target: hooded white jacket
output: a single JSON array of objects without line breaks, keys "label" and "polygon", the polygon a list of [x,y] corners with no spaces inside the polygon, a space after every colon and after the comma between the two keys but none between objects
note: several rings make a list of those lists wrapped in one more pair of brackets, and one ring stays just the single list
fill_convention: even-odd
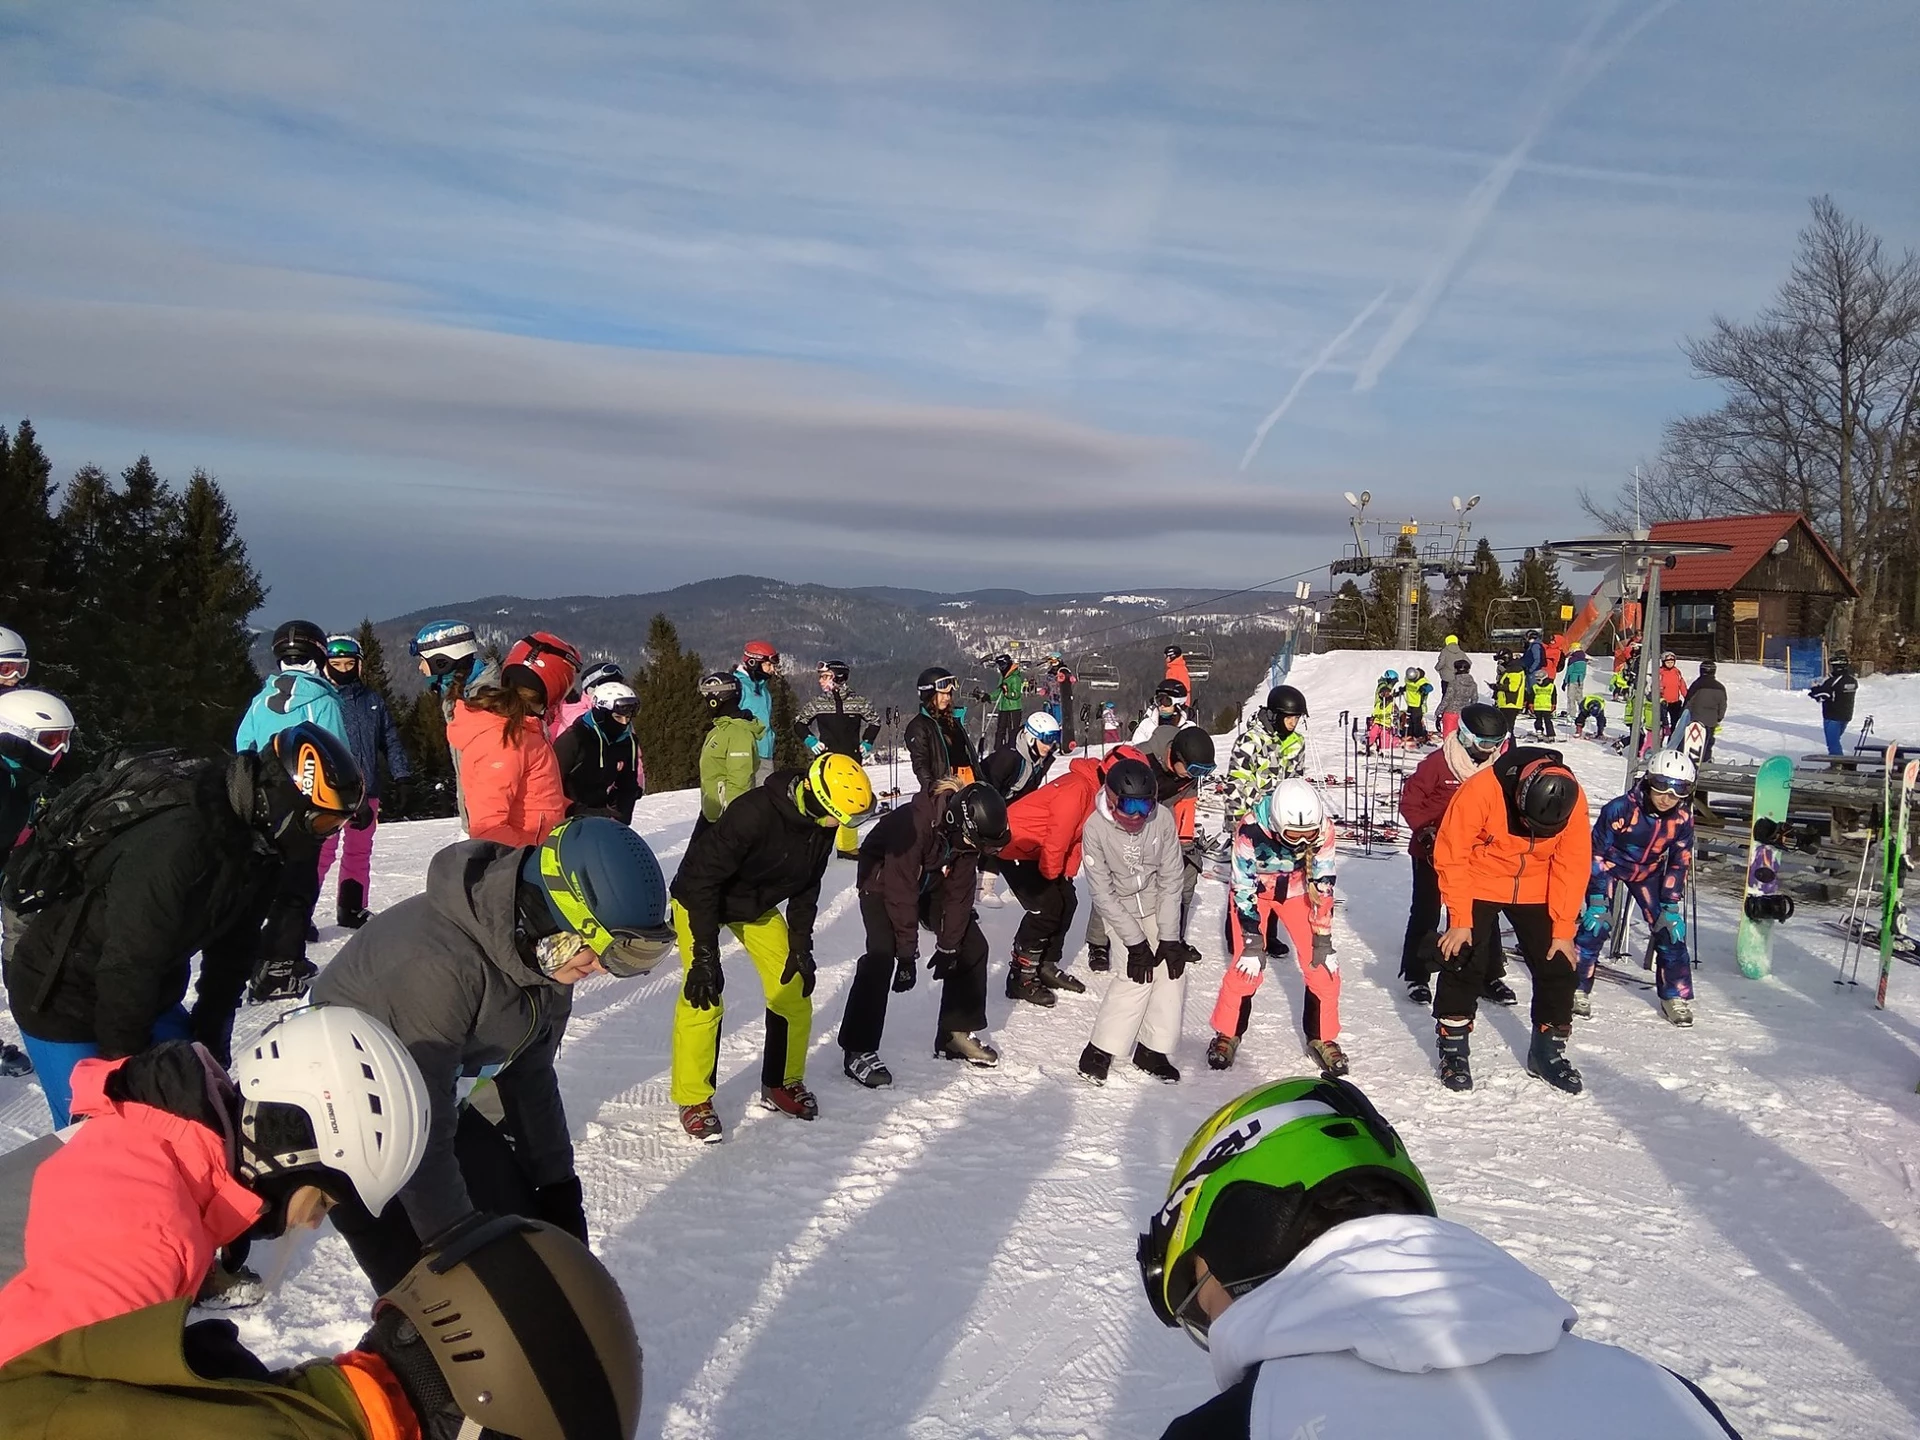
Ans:
[{"label": "hooded white jacket", "polygon": [[1176,823],[1168,806],[1157,805],[1140,833],[1128,833],[1114,818],[1104,786],[1082,832],[1082,866],[1093,906],[1112,936],[1124,947],[1146,942],[1145,919],[1152,918],[1161,937],[1178,937],[1185,863]]},{"label": "hooded white jacket", "polygon": [[[1210,1349],[1217,1383],[1224,1392],[1257,1369],[1247,1433],[1260,1440],[1393,1440],[1397,1437],[1518,1440],[1720,1440],[1735,1433],[1709,1404],[1671,1373],[1631,1352],[1570,1335],[1577,1313],[1546,1281],[1490,1240],[1454,1222],[1422,1216],[1379,1215],[1339,1225],[1306,1248],[1283,1273],[1236,1301],[1210,1328]],[[1212,1426],[1183,1429],[1178,1421],[1170,1434],[1213,1434]]]}]

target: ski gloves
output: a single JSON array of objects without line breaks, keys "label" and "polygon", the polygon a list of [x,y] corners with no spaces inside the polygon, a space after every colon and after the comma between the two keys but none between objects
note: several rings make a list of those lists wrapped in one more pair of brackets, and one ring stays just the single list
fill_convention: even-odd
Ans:
[{"label": "ski gloves", "polygon": [[1197,953],[1184,943],[1177,940],[1163,940],[1158,945],[1155,957],[1156,964],[1166,965],[1169,978],[1179,979],[1190,960],[1197,957]]},{"label": "ski gloves", "polygon": [[1311,964],[1323,968],[1329,967],[1334,951],[1333,941],[1330,934],[1315,932],[1312,938]]},{"label": "ski gloves", "polygon": [[1187,964],[1198,959],[1198,953],[1183,942],[1172,939],[1160,941],[1157,947],[1151,947],[1143,941],[1127,947],[1127,972],[1129,980],[1139,984],[1151,984],[1154,969],[1160,965],[1166,965],[1169,978],[1178,979],[1183,974]]},{"label": "ski gloves", "polygon": [[1143,940],[1128,946],[1126,969],[1128,977],[1132,982],[1145,985],[1151,982],[1156,956],[1152,948]]},{"label": "ski gloves", "polygon": [[810,998],[814,991],[816,979],[816,963],[811,953],[790,948],[789,955],[781,976],[781,982],[784,986],[799,978],[802,997]]},{"label": "ski gloves", "polygon": [[1666,930],[1670,941],[1676,944],[1683,944],[1686,939],[1686,923],[1681,907],[1677,904],[1667,904],[1660,907],[1654,928]]},{"label": "ski gloves", "polygon": [[535,1217],[572,1235],[583,1244],[589,1243],[588,1231],[581,1180],[576,1175],[565,1180],[536,1188],[534,1192]]},{"label": "ski gloves", "polygon": [[396,1306],[382,1306],[372,1328],[362,1337],[358,1349],[379,1356],[398,1382],[417,1421],[422,1440],[456,1440],[467,1420],[454,1400],[429,1345],[407,1317]]},{"label": "ski gloves", "polygon": [[904,993],[913,989],[917,978],[917,955],[897,956],[891,988],[894,993]]},{"label": "ski gloves", "polygon": [[1265,968],[1264,957],[1254,949],[1248,947],[1234,963],[1236,969],[1241,973],[1250,977],[1259,977]]},{"label": "ski gloves", "polygon": [[683,980],[682,998],[692,1007],[701,1010],[711,1009],[719,1003],[724,987],[724,977],[716,950],[697,946]]},{"label": "ski gloves", "polygon": [[936,951],[929,962],[929,972],[935,978],[944,981],[956,973],[960,966],[960,956],[957,951],[941,949]]}]

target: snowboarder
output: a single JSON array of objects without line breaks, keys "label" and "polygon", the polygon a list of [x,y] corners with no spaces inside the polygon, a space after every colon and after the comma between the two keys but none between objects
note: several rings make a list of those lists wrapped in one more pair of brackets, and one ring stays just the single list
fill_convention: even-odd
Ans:
[{"label": "snowboarder", "polygon": [[991,692],[974,691],[974,698],[991,703],[996,717],[992,748],[999,749],[1010,744],[1021,722],[1026,686],[1024,673],[1009,654],[1001,653],[988,660],[998,677]]},{"label": "snowboarder", "polygon": [[[1185,872],[1182,880],[1179,939],[1185,942],[1193,896],[1210,858],[1197,833],[1197,804],[1199,784],[1214,774],[1216,753],[1212,738],[1200,726],[1188,726],[1173,738],[1165,762],[1149,757],[1156,784],[1156,802],[1172,813],[1181,847]],[[1101,973],[1110,971],[1110,938],[1097,907],[1089,916],[1086,936],[1090,970]]]},{"label": "snowboarder", "polygon": [[1712,761],[1714,734],[1726,718],[1728,699],[1726,688],[1717,678],[1717,665],[1712,659],[1700,662],[1697,677],[1684,697],[1683,706],[1691,721],[1702,725],[1705,730],[1705,744],[1698,759],[1702,762]]},{"label": "snowboarder", "polygon": [[928,973],[943,984],[933,1049],[935,1056],[988,1068],[998,1064],[999,1053],[985,1038],[989,946],[972,908],[978,860],[996,854],[1009,838],[1006,800],[989,784],[946,777],[873,823],[861,844],[857,885],[867,941],[850,988],[839,1036],[844,1074],[869,1089],[892,1085],[891,1072],[878,1055],[890,994],[911,991],[917,980],[920,929],[924,926],[937,937]]},{"label": "snowboarder", "polygon": [[1660,704],[1660,733],[1663,740],[1671,736],[1685,709],[1686,682],[1678,667],[1677,655],[1670,650],[1662,654],[1658,678],[1658,697]]},{"label": "snowboarder", "polygon": [[1654,948],[1656,986],[1663,1015],[1676,1026],[1692,1025],[1692,988],[1684,906],[1693,849],[1693,826],[1689,804],[1696,778],[1694,763],[1681,751],[1665,748],[1654,751],[1638,784],[1603,806],[1592,828],[1592,865],[1575,942],[1579,959],[1572,1013],[1583,1018],[1591,1014],[1590,996],[1602,950],[1611,935],[1615,886],[1624,885],[1649,927]]},{"label": "snowboarder", "polygon": [[1836,653],[1832,658],[1829,673],[1808,690],[1809,698],[1820,701],[1822,708],[1824,734],[1828,755],[1842,755],[1842,738],[1853,717],[1858,682],[1846,653]]},{"label": "snowboarder", "polygon": [[1291,684],[1272,687],[1262,704],[1244,726],[1228,757],[1226,814],[1230,824],[1237,824],[1280,780],[1302,776],[1305,766],[1305,723],[1309,714],[1304,694]]},{"label": "snowboarder", "polygon": [[779,652],[766,640],[752,640],[744,646],[742,659],[735,672],[741,683],[741,708],[761,723],[763,730],[757,742],[757,757],[753,785],[758,788],[773,770],[775,741],[772,716],[774,679],[780,674],[781,660]]},{"label": "snowboarder", "polygon": [[[881,724],[865,698],[849,689],[850,667],[845,660],[829,659],[821,662],[818,669],[819,693],[799,709],[794,722],[810,757],[831,753],[844,755],[860,763],[870,759]],[[857,831],[849,825],[836,834],[836,853],[839,859],[856,860],[860,839]]]},{"label": "snowboarder", "polygon": [[[444,723],[451,724],[457,703],[470,691],[494,688],[500,683],[498,658],[484,651],[471,625],[459,620],[446,619],[429,622],[418,630],[408,647],[429,690],[439,699]],[[466,798],[459,779],[461,772],[459,752],[449,739],[450,762],[454,774],[457,809],[464,828],[467,822]]]},{"label": "snowboarder", "polygon": [[637,800],[645,793],[644,765],[634,726],[639,704],[636,692],[624,680],[603,678],[587,689],[584,697],[590,706],[554,741],[554,752],[570,814],[606,816],[630,826]]},{"label": "snowboarder", "polygon": [[953,774],[968,784],[976,778],[974,753],[961,715],[953,709],[958,682],[953,672],[935,665],[922,671],[916,683],[920,711],[905,726],[903,740],[920,790],[931,789],[936,780]]},{"label": "snowboarder", "polygon": [[1414,744],[1425,745],[1429,739],[1425,711],[1434,690],[1433,684],[1422,667],[1414,666],[1408,668],[1405,675],[1404,696],[1405,700],[1404,721],[1407,740]]},{"label": "snowboarder", "polygon": [[[410,763],[385,697],[362,680],[362,650],[356,638],[340,634],[327,639],[328,671],[338,696],[350,745],[366,786],[367,798],[347,827],[322,841],[318,861],[318,880],[322,893],[337,850],[341,855],[341,878],[336,900],[336,920],[342,927],[356,929],[369,917],[371,858],[382,802],[404,810],[407,783],[412,775]],[[391,789],[383,793],[379,775],[383,756]]]},{"label": "snowboarder", "polygon": [[690,845],[738,798],[751,790],[758,761],[758,742],[765,728],[761,721],[742,707],[742,688],[738,672],[718,671],[704,675],[697,688],[710,716],[709,727],[702,744],[699,763],[701,808],[693,829]]},{"label": "snowboarder", "polygon": [[4,864],[17,839],[28,828],[48,792],[52,773],[71,749],[76,726],[71,710],[60,697],[44,690],[18,687],[0,689],[0,864]]},{"label": "snowboarder", "polygon": [[1529,706],[1532,712],[1535,737],[1552,741],[1557,738],[1554,722],[1554,715],[1557,703],[1555,681],[1551,674],[1542,671],[1532,681],[1529,688]]},{"label": "snowboarder", "polygon": [[[186,760],[171,752],[131,756],[75,782],[56,799],[7,868],[4,976],[9,1002],[58,1129],[68,1123],[68,1076],[80,1059],[131,1055],[162,1039],[194,1038],[225,1064],[233,1021],[253,960],[262,920],[275,895],[289,835],[302,836],[298,862],[312,866],[311,841],[344,825],[364,798],[361,776],[344,742],[308,721],[271,736],[264,751],[244,751],[229,760]],[[182,1006],[196,953],[200,958],[195,1006],[190,1016]]]},{"label": "snowboarder", "polygon": [[1275,913],[1288,932],[1306,987],[1303,1021],[1307,1051],[1327,1074],[1345,1074],[1349,1064],[1338,1042],[1341,979],[1332,944],[1336,839],[1333,821],[1314,786],[1301,778],[1281,781],[1240,825],[1233,843],[1232,916],[1234,921],[1230,959],[1211,1017],[1213,1032],[1206,1057],[1212,1069],[1230,1069],[1250,1020],[1252,998],[1264,978],[1267,957],[1253,944],[1266,933],[1268,916]]},{"label": "snowboarder", "polygon": [[1078,1066],[1081,1075],[1096,1084],[1105,1084],[1114,1056],[1129,1052],[1134,1067],[1157,1079],[1176,1083],[1181,1077],[1170,1057],[1180,1033],[1185,990],[1184,971],[1191,955],[1179,935],[1184,864],[1177,823],[1169,810],[1157,802],[1157,782],[1150,763],[1125,758],[1110,765],[1083,834],[1083,858],[1092,910],[1126,950],[1125,974],[1110,981]]},{"label": "snowboarder", "polygon": [[1292,1078],[1261,1086],[1216,1111],[1195,1133],[1176,1164],[1166,1200],[1139,1239],[1137,1258],[1151,1308],[1165,1326],[1183,1326],[1210,1351],[1219,1395],[1170,1424],[1165,1440],[1309,1440],[1313,1437],[1523,1436],[1550,1433],[1573,1440],[1634,1436],[1679,1440],[1739,1440],[1711,1400],[1689,1382],[1625,1351],[1570,1335],[1577,1313],[1547,1282],[1502,1248],[1461,1224],[1438,1218],[1430,1189],[1400,1138],[1360,1089],[1343,1080]]},{"label": "snowboarder", "polygon": [[[1403,785],[1398,810],[1409,827],[1409,854],[1412,866],[1411,906],[1403,941],[1400,975],[1412,1004],[1430,1005],[1435,940],[1441,918],[1441,896],[1432,858],[1435,835],[1449,802],[1461,784],[1489,762],[1510,737],[1510,717],[1495,707],[1474,703],[1461,712],[1459,725],[1437,751],[1423,758]],[[1485,998],[1512,1005],[1518,999],[1499,975],[1489,982]]]},{"label": "snowboarder", "polygon": [[1376,753],[1400,746],[1401,712],[1399,702],[1404,693],[1397,670],[1387,669],[1376,683],[1371,704],[1367,737],[1368,748]]},{"label": "snowboarder", "polygon": [[24,685],[31,666],[29,651],[24,637],[18,632],[0,624],[0,692]]},{"label": "snowboarder", "polygon": [[448,730],[449,745],[459,752],[459,775],[469,837],[514,846],[538,844],[568,813],[559,763],[544,728],[544,713],[561,700],[573,683],[578,657],[570,645],[545,631],[517,640],[502,659],[499,687],[471,690],[457,703]]},{"label": "snowboarder", "polygon": [[1566,1056],[1575,984],[1574,937],[1592,857],[1586,796],[1556,750],[1515,746],[1461,784],[1444,813],[1436,835],[1433,860],[1449,924],[1438,945],[1443,965],[1434,1001],[1442,1084],[1454,1090],[1471,1089],[1469,1039],[1477,1003],[1500,952],[1500,919],[1510,924],[1532,977],[1532,1038],[1526,1069],[1564,1091],[1579,1093],[1582,1078]]},{"label": "snowboarder", "polygon": [[1451,670],[1444,679],[1440,711],[1440,731],[1443,738],[1453,733],[1459,724],[1461,712],[1468,706],[1478,702],[1478,686],[1471,673],[1471,662],[1464,655],[1452,662]]},{"label": "snowboarder", "polygon": [[[240,1056],[231,1079],[205,1048],[183,1040],[169,1041],[126,1058],[84,1060],[73,1070],[74,1114],[81,1122],[69,1135],[46,1137],[30,1174],[20,1270],[0,1291],[0,1366],[69,1331],[170,1302],[191,1303],[214,1268],[217,1251],[246,1237],[275,1238],[290,1230],[316,1228],[336,1204],[381,1211],[413,1173],[427,1145],[425,1089],[416,1065],[389,1030],[368,1015],[342,1009],[300,1009],[276,1021]],[[88,1433],[65,1414],[59,1429],[74,1434]]]},{"label": "snowboarder", "polygon": [[719,953],[719,931],[726,926],[744,946],[767,999],[760,1098],[767,1107],[809,1122],[818,1116],[817,1100],[804,1083],[816,969],[813,948],[820,884],[833,849],[833,831],[852,824],[873,807],[874,793],[864,769],[849,757],[830,753],[815,759],[805,773],[776,771],[761,785],[738,799],[689,847],[671,886],[671,911],[685,973],[672,1027],[671,1094],[687,1134],[706,1143],[719,1142],[724,1132],[713,1108],[724,980]]},{"label": "snowboarder", "polygon": [[1183,728],[1192,724],[1187,704],[1188,696],[1185,685],[1177,679],[1171,678],[1161,681],[1156,688],[1151,709],[1134,732],[1131,743],[1148,755],[1163,759],[1174,736]]},{"label": "snowboarder", "polygon": [[[671,949],[664,880],[652,851],[634,831],[606,817],[584,817],[559,824],[535,846],[468,840],[442,849],[429,864],[424,891],[382,911],[350,939],[313,986],[316,1004],[350,1006],[380,1019],[412,1054],[424,1078],[430,1141],[425,1159],[400,1194],[401,1204],[378,1214],[348,1202],[336,1208],[333,1219],[377,1293],[389,1289],[419,1260],[422,1244],[478,1210],[539,1218],[587,1241],[583,1201],[554,1061],[571,1013],[571,986],[590,975],[637,976],[654,967]],[[483,1076],[501,1113],[477,1104],[462,1077]]]}]

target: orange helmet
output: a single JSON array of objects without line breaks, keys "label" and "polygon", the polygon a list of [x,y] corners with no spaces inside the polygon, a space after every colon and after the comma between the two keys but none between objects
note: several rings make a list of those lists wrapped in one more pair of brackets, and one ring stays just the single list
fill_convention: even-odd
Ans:
[{"label": "orange helmet", "polygon": [[271,837],[278,840],[296,825],[317,838],[336,832],[359,810],[365,799],[365,782],[347,743],[314,721],[302,721],[272,736],[271,753],[288,783],[269,803],[267,820]]}]

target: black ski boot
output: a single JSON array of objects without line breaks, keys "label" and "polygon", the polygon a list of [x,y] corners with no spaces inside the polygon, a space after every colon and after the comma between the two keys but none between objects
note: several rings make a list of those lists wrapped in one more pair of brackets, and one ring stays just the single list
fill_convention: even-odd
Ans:
[{"label": "black ski boot", "polygon": [[319,932],[317,927],[310,919],[306,924],[304,933],[307,944],[317,943],[319,939]]},{"label": "black ski boot", "polygon": [[1095,1085],[1104,1085],[1107,1080],[1112,1058],[1109,1053],[1090,1043],[1084,1048],[1078,1064],[1079,1074]]},{"label": "black ski boot", "polygon": [[1470,1065],[1470,1048],[1469,1039],[1471,1024],[1453,1027],[1442,1021],[1437,1027],[1440,1078],[1443,1085],[1452,1091],[1470,1091],[1473,1086]]},{"label": "black ski boot", "polygon": [[1516,1005],[1519,997],[1503,977],[1495,976],[1487,981],[1482,992],[1482,998],[1493,1003],[1510,1007]]},{"label": "black ski boot", "polygon": [[1088,968],[1092,973],[1107,973],[1111,970],[1110,948],[1106,945],[1088,945]]},{"label": "black ski boot", "polygon": [[1535,1030],[1527,1059],[1527,1071],[1568,1094],[1580,1094],[1583,1090],[1583,1081],[1578,1071],[1566,1057],[1566,1037],[1549,1028],[1542,1027]]},{"label": "black ski boot", "polygon": [[358,930],[371,918],[370,912],[366,907],[364,889],[358,881],[343,881],[339,891],[336,918],[338,924],[344,928]]},{"label": "black ski boot", "polygon": [[1137,1043],[1131,1060],[1134,1067],[1156,1078],[1168,1083],[1177,1083],[1182,1075],[1165,1054],[1148,1048]]},{"label": "black ski boot", "polygon": [[843,1074],[869,1090],[892,1086],[893,1078],[889,1069],[876,1052],[862,1052],[844,1051],[843,1056]]},{"label": "black ski boot", "polygon": [[1052,960],[1041,961],[1038,970],[1038,979],[1051,990],[1062,990],[1072,993],[1085,993],[1086,985],[1076,977],[1064,971]]},{"label": "black ski boot", "polygon": [[1008,973],[1006,992],[1008,999],[1021,1000],[1045,1008],[1053,1008],[1057,1002],[1054,991],[1040,979],[1036,963],[1017,953]]},{"label": "black ski boot", "polygon": [[1226,1070],[1232,1067],[1239,1044],[1239,1038],[1215,1033],[1209,1043],[1206,1055],[1208,1066],[1215,1070]]},{"label": "black ski boot", "polygon": [[1430,986],[1425,981],[1407,981],[1407,999],[1412,1003],[1423,1006],[1431,1005],[1433,996]]},{"label": "black ski boot", "polygon": [[998,1065],[1000,1057],[998,1050],[974,1034],[962,1031],[951,1031],[937,1038],[934,1050],[934,1057],[963,1062],[982,1068],[991,1068]]},{"label": "black ski boot", "polygon": [[0,1042],[0,1076],[9,1077],[21,1077],[33,1074],[34,1070],[30,1057],[21,1049],[8,1042]]}]

